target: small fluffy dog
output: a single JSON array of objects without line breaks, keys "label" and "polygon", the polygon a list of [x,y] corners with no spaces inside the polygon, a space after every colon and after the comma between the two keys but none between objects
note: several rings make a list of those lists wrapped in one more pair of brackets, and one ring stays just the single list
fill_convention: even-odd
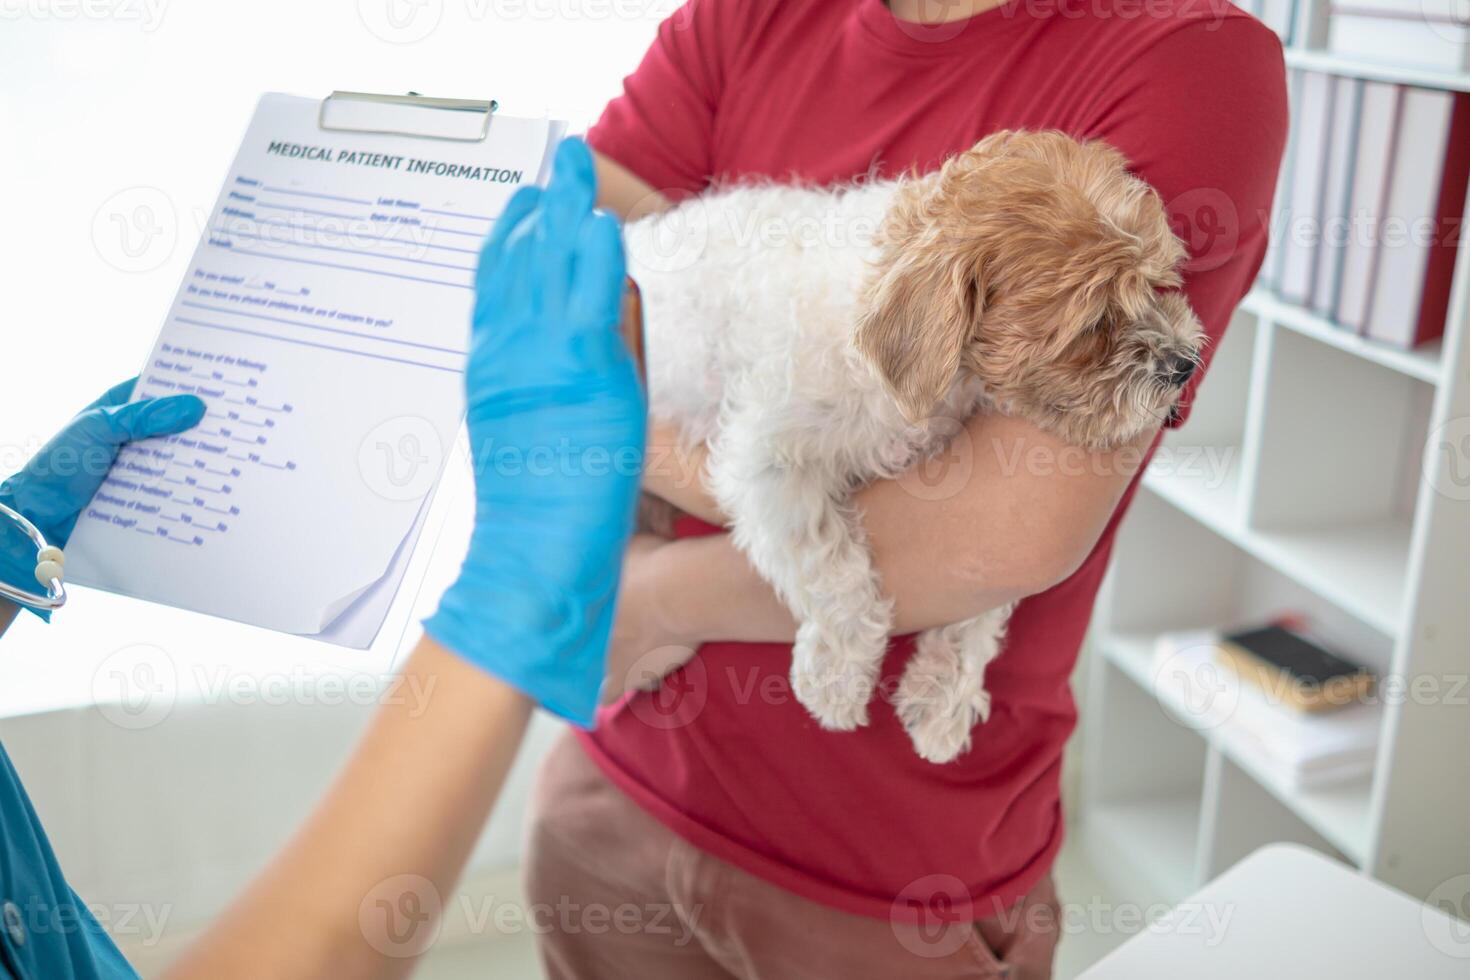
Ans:
[{"label": "small fluffy dog", "polygon": [[[891,630],[891,602],[882,596],[851,494],[870,481],[897,476],[940,449],[955,426],[930,423],[993,410],[1024,418],[1077,446],[1101,450],[1128,442],[1166,417],[1198,361],[1202,331],[1177,287],[1184,250],[1169,228],[1162,202],[1111,147],[1050,132],[1001,132],[988,137],[929,176],[822,189],[765,184],[714,191],[628,227],[630,270],[643,292],[651,412],[709,448],[708,487],[730,521],[734,540],[800,621],[790,674],[795,695],[825,729],[847,731],[863,724]],[[968,749],[973,726],[990,712],[982,676],[1003,638],[1009,607],[923,633],[896,692],[896,711],[923,759],[945,763]]]}]

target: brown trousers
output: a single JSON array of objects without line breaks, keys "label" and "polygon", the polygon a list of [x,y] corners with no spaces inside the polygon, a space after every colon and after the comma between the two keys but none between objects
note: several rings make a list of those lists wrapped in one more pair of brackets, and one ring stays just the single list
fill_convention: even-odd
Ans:
[{"label": "brown trousers", "polygon": [[997,918],[943,923],[933,928],[849,914],[797,896],[695,848],[650,816],[617,790],[569,733],[560,740],[543,764],[533,800],[526,866],[526,890],[549,980],[801,980],[991,980],[1048,980],[1060,931],[1056,895],[1050,878],[1044,878],[1020,904]]}]

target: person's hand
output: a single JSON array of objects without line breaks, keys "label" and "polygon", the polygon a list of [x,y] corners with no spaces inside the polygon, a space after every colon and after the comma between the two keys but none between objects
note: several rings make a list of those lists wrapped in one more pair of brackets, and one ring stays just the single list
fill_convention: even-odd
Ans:
[{"label": "person's hand", "polygon": [[633,359],[616,331],[625,274],[620,229],[614,217],[594,210],[595,181],[590,150],[575,138],[558,147],[551,184],[545,191],[524,188],[512,198],[481,256],[466,378],[468,426],[476,475],[476,517],[465,565],[425,627],[432,639],[574,722],[591,725],[602,682],[624,548],[632,530],[645,438],[645,406]]},{"label": "person's hand", "polygon": [[700,640],[693,633],[682,628],[669,604],[671,590],[661,574],[659,550],[668,543],[667,539],[651,534],[636,534],[630,542],[623,562],[623,577],[607,664],[607,681],[603,695],[603,703],[610,703],[630,690],[655,690],[665,676],[689,660],[699,648]]},{"label": "person's hand", "polygon": [[[196,425],[204,415],[205,405],[196,395],[179,395],[129,402],[136,378],[118,384],[82,411],[15,474],[0,485],[0,502],[21,513],[41,531],[51,545],[64,548],[82,510],[87,506],[111,468],[122,446],[130,441],[181,432]],[[15,529],[7,529],[0,539],[0,576],[7,582],[34,591],[36,556],[33,544]],[[33,610],[47,619],[45,611]]]}]

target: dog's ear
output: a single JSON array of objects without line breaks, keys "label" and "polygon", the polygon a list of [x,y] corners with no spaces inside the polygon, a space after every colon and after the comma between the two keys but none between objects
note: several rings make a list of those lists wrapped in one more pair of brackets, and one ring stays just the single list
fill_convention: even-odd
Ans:
[{"label": "dog's ear", "polygon": [[929,417],[957,376],[965,348],[981,313],[978,284],[973,281],[973,270],[960,263],[938,261],[936,255],[914,251],[890,251],[888,265],[871,285],[854,335],[857,348],[876,370],[906,418],[916,423]]}]

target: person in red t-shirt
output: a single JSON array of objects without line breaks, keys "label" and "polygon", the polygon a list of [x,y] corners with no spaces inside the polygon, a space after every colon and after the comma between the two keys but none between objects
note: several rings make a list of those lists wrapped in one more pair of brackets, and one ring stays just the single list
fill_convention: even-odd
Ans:
[{"label": "person in red t-shirt", "polygon": [[[968,420],[941,487],[917,474],[864,488],[856,497],[881,581],[895,605],[896,635],[961,620],[1017,599],[1005,647],[986,673],[993,709],[964,756],[942,767],[917,758],[888,698],[912,649],[911,636],[893,640],[867,726],[850,734],[823,732],[789,691],[791,616],[719,528],[685,517],[675,541],[643,537],[629,551],[608,676],[618,701],[602,710],[596,731],[567,737],[543,765],[526,864],[529,899],[557,910],[541,948],[553,977],[931,977],[1048,974],[1058,930],[1048,872],[1062,840],[1059,769],[1076,714],[1068,683],[1117,528],[1159,433],[1115,452],[1086,455],[1022,421],[989,414]],[[1287,120],[1282,48],[1272,32],[1223,0],[939,0],[844,0],[692,0],[662,24],[652,48],[587,137],[598,155],[601,203],[630,216],[723,182],[759,178],[824,184],[931,169],[998,129],[1052,129],[1113,144],[1161,195],[1190,251],[1184,291],[1215,342],[1260,266]],[[652,439],[646,488],[694,515],[712,513],[697,481],[698,451],[659,466],[672,434]],[[648,673],[668,675],[655,691],[636,690]],[[1186,418],[1191,387],[1170,425]]]}]

